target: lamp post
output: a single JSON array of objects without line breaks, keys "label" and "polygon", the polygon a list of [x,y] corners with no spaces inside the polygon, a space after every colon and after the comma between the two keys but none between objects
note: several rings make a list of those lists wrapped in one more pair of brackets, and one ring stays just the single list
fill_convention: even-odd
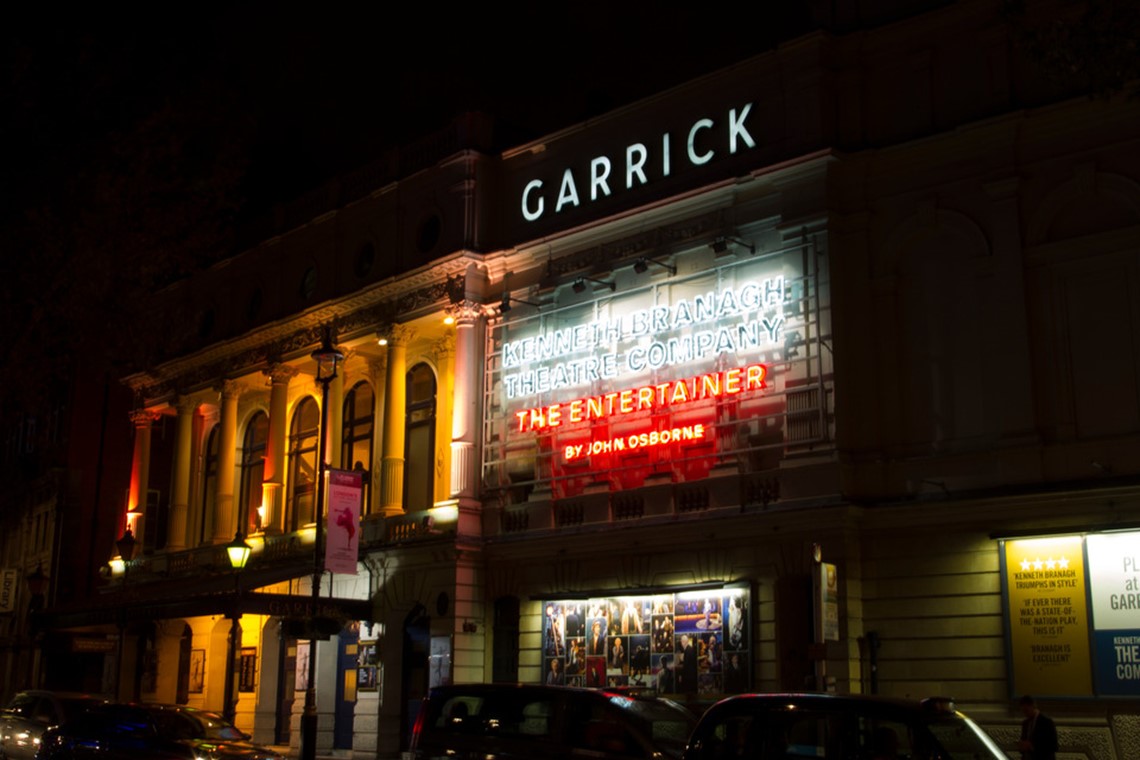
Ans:
[{"label": "lamp post", "polygon": [[133,535],[130,525],[128,523],[123,534],[116,542],[120,558],[123,562],[123,582],[122,589],[124,597],[119,611],[120,617],[116,675],[114,696],[116,700],[121,699],[121,680],[124,663],[124,652],[126,621],[126,602],[125,593],[129,576],[129,571],[136,547],[136,540]]},{"label": "lamp post", "polygon": [[330,326],[325,325],[322,346],[310,354],[317,364],[316,381],[322,385],[322,398],[319,437],[317,483],[315,514],[315,531],[313,569],[311,589],[310,633],[307,684],[301,724],[302,735],[301,760],[315,760],[318,719],[315,688],[317,639],[313,625],[318,606],[320,583],[323,567],[321,552],[325,490],[329,385],[336,376],[338,363],[345,357],[333,346]]},{"label": "lamp post", "polygon": [[234,571],[235,592],[233,605],[226,666],[223,709],[223,718],[232,725],[235,721],[236,709],[234,675],[240,632],[241,607],[240,600],[240,575],[246,564],[251,552],[251,548],[239,530],[232,541],[225,546],[230,564]]}]

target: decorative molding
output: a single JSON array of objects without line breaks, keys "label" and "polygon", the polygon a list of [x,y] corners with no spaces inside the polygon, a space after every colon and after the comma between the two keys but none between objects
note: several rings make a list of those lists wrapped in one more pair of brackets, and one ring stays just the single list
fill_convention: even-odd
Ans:
[{"label": "decorative molding", "polygon": [[261,371],[269,378],[272,384],[288,384],[290,380],[300,374],[300,370],[292,366],[281,363],[276,363]]},{"label": "decorative molding", "polygon": [[416,337],[416,333],[415,329],[408,325],[400,324],[390,324],[384,332],[390,346],[406,347]]}]

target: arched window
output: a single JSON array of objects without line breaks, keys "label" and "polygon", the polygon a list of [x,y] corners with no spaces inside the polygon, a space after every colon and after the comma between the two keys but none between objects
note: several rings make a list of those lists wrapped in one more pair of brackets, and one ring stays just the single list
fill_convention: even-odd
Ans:
[{"label": "arched window", "polygon": [[214,425],[208,433],[204,452],[202,474],[202,487],[200,503],[201,508],[196,528],[195,545],[201,545],[207,543],[212,537],[212,523],[216,502],[220,429],[219,425]]},{"label": "arched window", "polygon": [[434,464],[436,397],[436,383],[434,373],[427,364],[421,363],[409,369],[406,378],[406,418],[404,482],[405,511],[417,511],[430,508],[434,502]]},{"label": "arched window", "polygon": [[[342,421],[341,463],[344,468],[355,469],[358,464],[366,470],[370,470],[373,465],[374,399],[372,390],[366,382],[359,382],[345,396]],[[371,512],[370,481],[367,477],[364,486],[364,514]]]},{"label": "arched window", "polygon": [[268,428],[268,416],[263,412],[258,411],[250,420],[244,434],[241,461],[241,475],[238,523],[242,532],[247,535],[262,530],[260,508],[262,501],[262,487]]},{"label": "arched window", "polygon": [[314,510],[317,472],[317,450],[320,416],[317,403],[310,397],[306,397],[296,406],[290,426],[289,447],[289,477],[286,501],[286,531],[295,531],[316,519]]}]

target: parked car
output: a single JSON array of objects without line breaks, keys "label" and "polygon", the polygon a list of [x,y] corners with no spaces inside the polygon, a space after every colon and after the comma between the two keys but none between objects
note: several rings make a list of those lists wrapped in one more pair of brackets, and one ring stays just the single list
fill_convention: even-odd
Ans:
[{"label": "parked car", "polygon": [[36,760],[39,760],[198,760],[284,760],[283,756],[272,749],[250,743],[249,736],[224,720],[219,714],[178,705],[106,704],[92,709],[75,719],[45,732]]},{"label": "parked car", "polygon": [[432,689],[417,715],[410,747],[412,759],[487,760],[588,757],[604,760],[620,758],[680,758],[686,740],[696,720],[679,705],[666,699],[619,692],[569,687],[487,684],[449,685]]},{"label": "parked car", "polygon": [[728,758],[754,760],[793,760],[800,757],[828,760],[962,760],[1008,760],[1006,756],[983,730],[957,709],[949,699],[935,698],[920,702],[879,698],[862,695],[809,694],[752,694],[729,697],[712,706],[699,721],[684,754],[684,760],[720,760]]},{"label": "parked car", "polygon": [[0,714],[0,760],[32,760],[38,748],[44,731],[78,715],[87,709],[105,701],[102,697],[84,694],[41,690],[30,690],[17,693]]}]

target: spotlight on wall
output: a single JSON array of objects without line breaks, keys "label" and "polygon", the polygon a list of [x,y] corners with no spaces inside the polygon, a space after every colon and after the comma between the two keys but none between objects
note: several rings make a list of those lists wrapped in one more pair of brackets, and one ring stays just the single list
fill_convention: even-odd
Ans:
[{"label": "spotlight on wall", "polygon": [[719,255],[725,253],[728,249],[728,242],[748,249],[750,254],[755,254],[755,245],[740,239],[733,237],[722,237],[714,240],[710,245],[715,254]]},{"label": "spotlight on wall", "polygon": [[500,305],[500,313],[504,314],[510,311],[512,307],[511,304],[516,303],[528,305],[538,308],[540,305],[532,302],[512,297],[508,292],[504,292],[502,298]]},{"label": "spotlight on wall", "polygon": [[613,282],[609,282],[586,276],[583,276],[574,281],[572,288],[575,293],[582,293],[587,289],[586,281],[597,283],[597,284],[606,286],[612,291],[616,291],[616,284]]},{"label": "spotlight on wall", "polygon": [[677,271],[676,267],[655,259],[647,257],[639,257],[634,263],[633,268],[636,273],[641,274],[647,271],[650,264],[654,264],[668,270],[671,275],[675,275]]}]

